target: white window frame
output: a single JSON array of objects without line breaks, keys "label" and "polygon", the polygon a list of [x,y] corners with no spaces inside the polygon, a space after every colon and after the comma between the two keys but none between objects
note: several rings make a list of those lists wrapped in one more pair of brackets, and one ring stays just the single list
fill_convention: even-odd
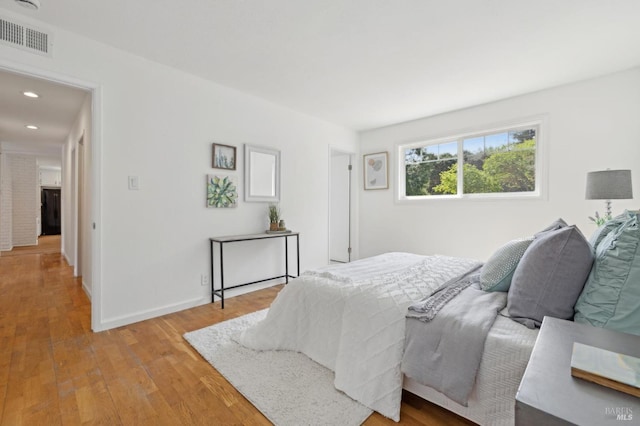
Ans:
[{"label": "white window frame", "polygon": [[[531,118],[469,130],[441,137],[427,138],[397,143],[395,151],[396,157],[396,166],[395,175],[397,179],[395,187],[396,191],[395,202],[404,203],[413,203],[449,200],[498,200],[531,199],[546,199],[547,177],[546,140],[547,136],[548,116],[538,116]],[[463,194],[463,173],[458,173],[457,194],[451,194],[416,196],[406,196],[405,157],[404,153],[406,149],[421,147],[454,141],[458,142],[458,154],[457,162],[459,171],[463,169],[463,140],[472,137],[478,137],[508,131],[530,128],[536,127],[535,180],[535,190],[530,192],[512,192],[469,194]]]}]

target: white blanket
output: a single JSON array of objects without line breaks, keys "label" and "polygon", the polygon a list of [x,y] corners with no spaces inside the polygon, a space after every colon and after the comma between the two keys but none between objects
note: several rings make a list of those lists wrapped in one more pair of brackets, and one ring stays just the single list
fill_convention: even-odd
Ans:
[{"label": "white blanket", "polygon": [[[462,275],[480,264],[476,260],[438,256],[418,257],[394,253],[352,263],[349,267],[313,271],[293,280],[282,290],[274,301],[265,320],[238,336],[235,340],[247,347],[260,350],[291,350],[301,352],[335,372],[335,386],[357,401],[391,419],[399,421],[402,385],[402,374],[400,368],[403,352],[405,328],[405,316],[409,305],[429,294],[451,279]],[[385,264],[394,271],[386,274],[366,274],[368,264],[374,270]],[[395,257],[403,265],[399,268],[391,266],[388,259]],[[346,268],[358,271],[353,278],[343,273]]]}]

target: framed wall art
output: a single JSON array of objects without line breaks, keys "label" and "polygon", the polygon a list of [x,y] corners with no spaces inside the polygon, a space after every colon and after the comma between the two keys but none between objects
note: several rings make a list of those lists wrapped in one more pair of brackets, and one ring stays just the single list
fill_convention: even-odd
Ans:
[{"label": "framed wall art", "polygon": [[212,208],[233,208],[237,207],[238,194],[237,181],[235,177],[233,176],[207,175],[207,207]]},{"label": "framed wall art", "polygon": [[231,170],[236,170],[236,147],[232,146],[213,143],[212,152],[212,168]]},{"label": "framed wall art", "polygon": [[388,189],[388,152],[367,154],[363,156],[364,166],[363,164],[364,176],[364,190]]}]

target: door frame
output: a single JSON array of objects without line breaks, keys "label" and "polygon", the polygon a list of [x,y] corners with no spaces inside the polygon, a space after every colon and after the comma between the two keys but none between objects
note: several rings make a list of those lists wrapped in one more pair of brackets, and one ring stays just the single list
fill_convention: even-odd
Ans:
[{"label": "door frame", "polygon": [[84,211],[84,190],[85,186],[83,176],[85,175],[84,170],[84,141],[86,129],[83,129],[81,135],[75,143],[71,156],[73,166],[71,172],[73,179],[73,183],[72,190],[74,191],[73,202],[71,203],[72,209],[72,225],[74,229],[74,276],[83,276],[84,270],[82,263],[83,259],[82,253],[84,249],[82,244],[84,236],[83,229],[85,212]]},{"label": "door frame", "polygon": [[329,263],[331,263],[331,210],[332,196],[331,189],[332,167],[332,158],[333,154],[338,154],[348,156],[352,167],[350,178],[350,187],[349,196],[350,200],[349,219],[349,238],[351,249],[349,257],[349,262],[358,258],[357,241],[357,228],[356,224],[357,212],[357,192],[356,188],[357,178],[357,170],[356,153],[346,149],[329,145],[328,150],[328,223],[327,258]]},{"label": "door frame", "polygon": [[102,264],[101,241],[101,218],[102,214],[101,205],[102,184],[101,180],[102,156],[102,87],[99,83],[85,80],[64,74],[0,58],[0,69],[6,71],[52,82],[77,87],[88,91],[91,95],[91,160],[90,175],[91,195],[90,199],[92,217],[87,217],[89,212],[84,212],[87,222],[92,224],[91,247],[91,325],[93,332],[102,330],[102,313],[101,268]]}]

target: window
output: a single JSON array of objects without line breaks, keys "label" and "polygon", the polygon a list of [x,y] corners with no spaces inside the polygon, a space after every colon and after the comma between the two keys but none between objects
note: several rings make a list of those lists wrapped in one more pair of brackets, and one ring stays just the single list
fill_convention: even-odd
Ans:
[{"label": "window", "polygon": [[480,196],[524,196],[539,195],[539,165],[537,160],[539,148],[539,123],[535,123],[507,128],[412,144],[399,146],[400,169],[399,184],[399,199],[453,198]]}]

